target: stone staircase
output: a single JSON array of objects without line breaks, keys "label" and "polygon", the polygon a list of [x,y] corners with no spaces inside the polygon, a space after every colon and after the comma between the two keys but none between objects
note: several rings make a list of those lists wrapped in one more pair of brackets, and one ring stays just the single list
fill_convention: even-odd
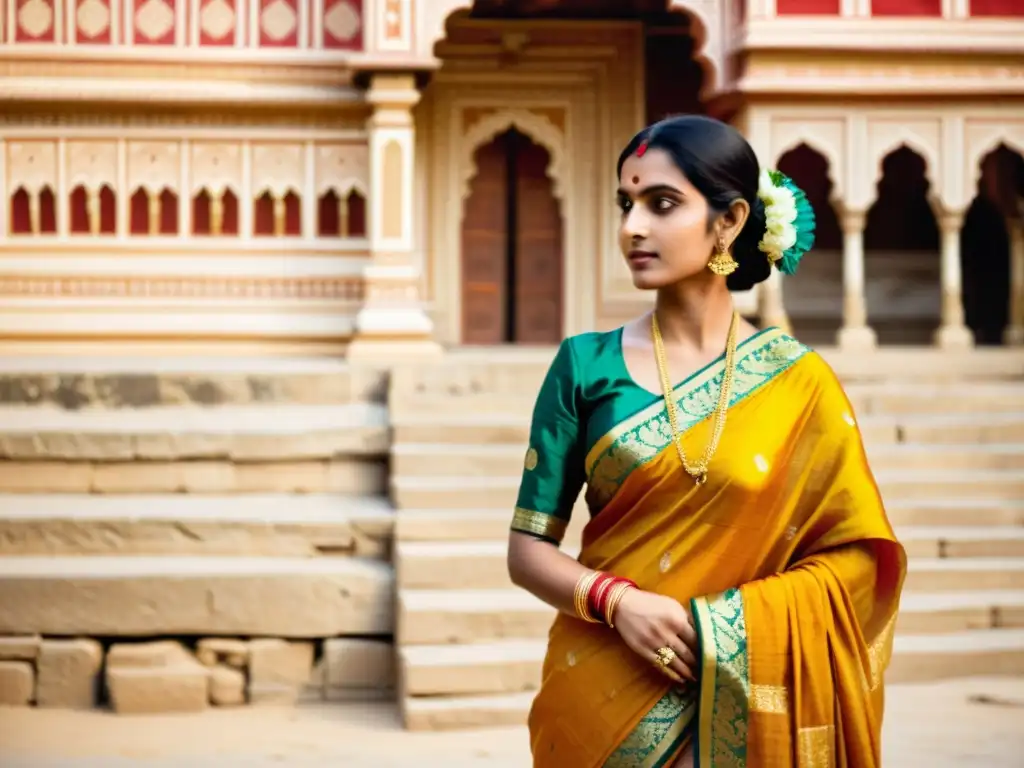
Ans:
[{"label": "stone staircase", "polygon": [[263,698],[279,702],[290,697],[283,687],[313,698],[343,698],[365,692],[388,695],[393,689],[393,572],[391,557],[394,512],[385,495],[389,439],[383,374],[326,361],[24,358],[0,361],[0,637],[27,636],[38,652],[35,669],[42,687],[50,638],[77,637],[90,648],[121,642],[180,638],[190,647],[212,637],[257,642],[270,662],[253,660],[247,672],[250,703],[259,699],[260,674],[276,693]]},{"label": "stone staircase", "polygon": [[[518,485],[532,402],[551,353],[514,350],[499,360],[480,351],[450,354],[444,365],[397,372],[392,379],[390,402],[393,431],[391,490],[398,513],[395,556],[398,586],[399,693],[406,725],[413,730],[523,723],[536,686],[553,610],[509,583],[505,559],[508,526]],[[950,676],[1024,673],[1024,354],[1008,351],[978,351],[956,355],[924,350],[888,350],[858,357],[824,352],[848,387],[891,520],[911,558],[889,678],[891,682],[927,681]],[[587,512],[579,502],[563,548],[574,553]]]}]

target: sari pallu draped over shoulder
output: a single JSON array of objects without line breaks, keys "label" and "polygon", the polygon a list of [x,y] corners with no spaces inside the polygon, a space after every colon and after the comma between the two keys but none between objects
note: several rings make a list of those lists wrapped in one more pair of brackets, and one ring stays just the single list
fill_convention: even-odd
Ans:
[{"label": "sari pallu draped over shoulder", "polygon": [[[597,512],[584,531],[580,560],[584,565],[635,580],[642,589],[674,597],[690,607],[701,645],[697,684],[678,687],[624,644],[615,630],[560,614],[551,628],[541,687],[529,716],[535,768],[650,768],[669,765],[690,742],[699,768],[879,766],[883,673],[889,661],[893,628],[905,570],[905,556],[890,527],[866,458],[852,408],[833,372],[820,357],[781,332],[773,332],[738,359],[728,420],[706,484],[698,488],[681,468],[660,401],[620,423],[592,446],[587,457],[588,501]],[[698,455],[707,442],[724,367],[719,361],[676,388],[687,455]]]}]

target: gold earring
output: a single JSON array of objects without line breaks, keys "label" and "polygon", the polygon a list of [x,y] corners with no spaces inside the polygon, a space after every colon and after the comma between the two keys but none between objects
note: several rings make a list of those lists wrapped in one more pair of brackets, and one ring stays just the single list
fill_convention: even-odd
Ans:
[{"label": "gold earring", "polygon": [[724,244],[720,243],[716,252],[708,263],[708,268],[715,274],[721,276],[727,276],[735,272],[739,265],[734,259]]}]

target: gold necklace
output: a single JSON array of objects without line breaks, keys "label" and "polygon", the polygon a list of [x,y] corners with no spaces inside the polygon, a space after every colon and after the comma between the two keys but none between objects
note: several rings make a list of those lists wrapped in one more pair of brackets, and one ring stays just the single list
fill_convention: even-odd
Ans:
[{"label": "gold necklace", "polygon": [[683,467],[688,474],[694,478],[698,486],[703,485],[707,478],[708,466],[717,448],[724,427],[732,389],[734,370],[734,363],[739,317],[738,313],[734,312],[728,334],[725,355],[725,368],[714,419],[711,439],[700,460],[694,464],[690,464],[686,458],[678,425],[677,406],[669,376],[667,360],[663,341],[655,313],[652,312],[652,332],[654,348],[673,440]]}]

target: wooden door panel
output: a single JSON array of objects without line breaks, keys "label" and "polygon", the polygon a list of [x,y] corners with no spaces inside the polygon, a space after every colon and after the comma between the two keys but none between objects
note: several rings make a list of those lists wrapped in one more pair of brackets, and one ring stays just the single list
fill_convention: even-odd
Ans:
[{"label": "wooden door panel", "polygon": [[550,156],[544,148],[525,139],[518,149],[516,169],[516,214],[517,222],[515,264],[515,338],[517,342],[527,344],[556,344],[562,339],[562,281],[563,277],[562,224],[559,201],[554,196],[551,182],[546,173]]},{"label": "wooden door panel", "polygon": [[470,196],[466,202],[462,227],[462,339],[465,344],[501,344],[505,339],[507,246],[508,236],[507,150],[500,138],[479,149],[476,155],[477,173],[471,184]]}]

